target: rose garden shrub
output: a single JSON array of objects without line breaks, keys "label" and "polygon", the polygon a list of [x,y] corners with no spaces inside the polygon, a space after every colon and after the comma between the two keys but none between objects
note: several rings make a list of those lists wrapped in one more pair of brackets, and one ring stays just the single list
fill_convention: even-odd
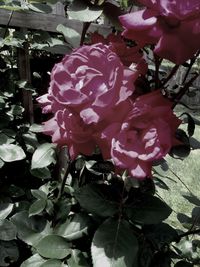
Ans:
[{"label": "rose garden shrub", "polygon": [[[11,72],[9,79],[12,83],[12,92],[1,86],[0,104],[2,121],[0,125],[2,144],[0,144],[1,184],[0,223],[0,266],[42,267],[48,266],[141,267],[190,267],[200,263],[199,252],[200,248],[198,238],[190,240],[188,236],[200,233],[198,221],[192,222],[192,227],[185,231],[173,228],[167,219],[173,211],[157,194],[156,186],[168,167],[164,158],[168,153],[178,162],[177,158],[188,156],[190,151],[190,136],[194,134],[195,122],[189,114],[184,113],[188,120],[187,132],[180,128],[182,123],[173,110],[199,74],[192,73],[192,66],[198,56],[200,27],[200,2],[196,0],[186,1],[164,1],[142,0],[137,1],[144,7],[139,11],[124,14],[123,7],[131,7],[134,1],[87,1],[73,0],[66,8],[69,16],[83,21],[83,31],[78,48],[76,39],[81,36],[74,31],[70,31],[62,25],[58,31],[63,33],[69,45],[75,48],[58,62],[57,56],[50,77],[49,87],[45,94],[41,95],[39,89],[30,88],[16,76],[13,80],[13,67],[10,63],[10,58],[15,62],[16,50],[14,46],[1,45],[6,53],[1,53],[1,73]],[[102,14],[107,14],[108,6],[116,10],[109,17],[115,22],[118,17],[125,30],[112,33],[104,37],[97,32],[86,35],[88,25]],[[33,99],[39,102],[43,115],[37,116],[40,111],[35,110],[35,116],[38,124],[31,125],[24,120],[20,99],[20,88],[34,90]],[[183,63],[187,71],[179,90],[173,93],[168,83],[179,67]],[[162,59],[167,59],[176,64],[169,73],[162,73]],[[196,205],[196,212],[200,204],[199,198],[190,193],[185,198]],[[42,74],[33,72],[32,79],[40,79],[40,84],[46,84],[46,77],[42,80]],[[160,180],[160,185],[165,186],[164,181]],[[25,41],[33,46],[30,39]],[[13,177],[13,168],[17,170]],[[188,78],[190,72],[193,76]],[[30,51],[32,58],[34,53]]]}]

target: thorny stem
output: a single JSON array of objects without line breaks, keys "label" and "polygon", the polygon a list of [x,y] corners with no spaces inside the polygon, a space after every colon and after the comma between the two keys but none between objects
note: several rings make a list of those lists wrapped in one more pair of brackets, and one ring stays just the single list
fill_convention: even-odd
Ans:
[{"label": "thorny stem", "polygon": [[83,27],[81,35],[80,46],[82,46],[84,44],[85,36],[89,27],[91,23],[92,22],[84,22],[83,25]]},{"label": "thorny stem", "polygon": [[172,107],[172,109],[177,105],[179,101],[187,91],[189,88],[197,78],[199,75],[199,73],[196,73],[182,88],[179,93],[175,96],[174,103]]},{"label": "thorny stem", "polygon": [[60,198],[61,198],[64,191],[65,185],[69,174],[71,170],[71,167],[72,163],[70,159],[68,161],[67,167],[64,174],[62,179],[61,184],[58,195],[56,201],[57,203]]},{"label": "thorny stem", "polygon": [[134,6],[134,2],[133,5],[132,3],[129,9],[128,13],[131,13]]},{"label": "thorny stem", "polygon": [[200,233],[200,229],[195,229],[197,230],[190,230],[182,234],[179,234],[177,240],[178,243],[182,238],[190,235],[199,234]]},{"label": "thorny stem", "polygon": [[156,54],[154,54],[155,66],[155,88],[158,89],[160,85],[159,74],[159,68],[161,64],[162,60],[163,59],[159,58]]},{"label": "thorny stem", "polygon": [[117,242],[119,231],[121,221],[122,217],[123,201],[124,201],[123,196],[124,198],[125,184],[124,182],[121,196],[121,201],[119,207],[119,215],[117,229],[114,242],[113,251],[113,256],[115,251],[117,243]]}]

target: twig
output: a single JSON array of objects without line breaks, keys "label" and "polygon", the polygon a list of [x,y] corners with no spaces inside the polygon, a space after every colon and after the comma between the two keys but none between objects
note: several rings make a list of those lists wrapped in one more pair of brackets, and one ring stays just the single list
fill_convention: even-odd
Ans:
[{"label": "twig", "polygon": [[187,91],[189,88],[197,78],[199,75],[199,73],[196,73],[184,86],[175,97],[174,99],[174,103],[172,107],[172,109],[177,105],[179,101]]},{"label": "twig", "polygon": [[172,69],[170,73],[161,85],[161,87],[165,87],[164,86],[174,75],[177,71],[180,65],[175,65]]},{"label": "twig", "polygon": [[182,183],[189,192],[193,195],[193,194],[189,188],[181,179],[170,167],[169,169],[174,176]]},{"label": "twig", "polygon": [[189,74],[192,67],[196,60],[196,59],[198,56],[200,52],[200,49],[196,54],[191,60],[188,68],[183,79],[182,84],[184,84]]}]

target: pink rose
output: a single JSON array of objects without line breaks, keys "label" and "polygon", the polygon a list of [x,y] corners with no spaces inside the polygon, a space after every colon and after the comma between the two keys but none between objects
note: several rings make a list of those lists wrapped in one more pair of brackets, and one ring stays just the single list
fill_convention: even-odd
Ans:
[{"label": "pink rose", "polygon": [[78,115],[72,114],[66,109],[60,110],[56,112],[53,118],[45,122],[44,125],[43,132],[48,135],[52,136],[52,142],[61,145],[68,145],[69,153],[72,159],[75,159],[79,154],[90,155],[94,151],[95,147],[95,143],[92,137],[92,128],[88,128],[83,122]]},{"label": "pink rose", "polygon": [[67,108],[74,113],[80,114],[80,116],[86,124],[97,123],[107,116],[111,109],[115,107],[119,104],[124,101],[133,93],[134,89],[133,83],[137,76],[134,72],[124,67],[116,54],[109,49],[106,45],[100,44],[96,44],[94,45],[81,47],[73,51],[71,55],[65,56],[62,61],[54,66],[51,75],[51,81],[49,91],[49,100],[51,97],[52,106],[59,106],[59,108]]},{"label": "pink rose", "polygon": [[130,175],[136,178],[143,178],[151,176],[151,170],[153,161],[163,158],[170,150],[175,141],[175,132],[180,123],[180,121],[173,113],[171,109],[171,102],[163,97],[159,91],[155,91],[137,98],[133,104],[132,112],[130,111],[122,124],[116,123],[109,126],[103,133],[106,136],[107,140],[111,139],[111,155],[115,165],[121,169],[128,169]]},{"label": "pink rose", "polygon": [[120,20],[125,29],[123,35],[127,38],[135,40],[141,48],[142,47],[147,44],[155,44],[154,52],[162,58],[168,59],[177,64],[181,64],[193,57],[195,53],[200,49],[200,0],[181,0],[177,1],[163,0],[159,1],[149,0],[140,0],[140,2],[146,6],[146,9],[120,16]]},{"label": "pink rose", "polygon": [[65,56],[61,62],[55,65],[52,71],[50,85],[48,93],[38,98],[38,101],[43,108],[44,113],[52,112],[54,116],[52,119],[44,123],[44,133],[52,136],[52,142],[62,145],[66,144],[69,148],[70,155],[73,159],[79,154],[83,154],[88,155],[92,153],[96,145],[100,147],[105,158],[110,158],[110,149],[104,146],[104,142],[101,136],[101,131],[114,121],[121,122],[126,114],[131,110],[131,102],[130,97],[134,90],[133,82],[139,74],[124,67],[116,54],[109,49],[106,45],[100,44],[95,45],[84,46],[72,52],[72,54]]}]

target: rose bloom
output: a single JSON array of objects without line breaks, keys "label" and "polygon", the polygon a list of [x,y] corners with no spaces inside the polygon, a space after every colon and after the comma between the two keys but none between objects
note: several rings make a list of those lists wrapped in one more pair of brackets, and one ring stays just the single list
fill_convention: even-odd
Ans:
[{"label": "rose bloom", "polygon": [[73,51],[70,55],[66,55],[61,62],[55,65],[52,71],[50,85],[48,93],[42,96],[37,99],[43,108],[44,113],[52,112],[55,116],[44,124],[44,132],[52,136],[52,142],[62,145],[68,145],[71,158],[75,158],[79,153],[88,155],[92,153],[96,144],[100,147],[104,156],[109,159],[110,153],[109,149],[103,147],[104,143],[101,139],[101,131],[114,121],[122,121],[125,115],[131,107],[129,96],[131,96],[134,90],[133,82],[137,77],[137,73],[123,66],[118,56],[105,45],[101,44],[96,44],[89,46],[83,46]]},{"label": "rose bloom", "polygon": [[111,155],[115,165],[120,169],[127,169],[132,177],[141,178],[150,177],[153,161],[163,158],[170,150],[173,145],[177,144],[175,137],[175,132],[181,121],[173,114],[170,101],[162,96],[159,90],[147,94],[137,98],[133,104],[132,110],[127,115],[127,116],[122,124],[118,123],[113,123],[102,133],[106,138],[111,140]]},{"label": "rose bloom", "polygon": [[73,113],[80,114],[80,116],[86,124],[97,123],[107,116],[110,112],[110,110],[124,101],[133,93],[134,89],[133,83],[139,74],[123,66],[118,56],[105,45],[101,44],[96,44],[89,46],[83,46],[73,51],[71,55],[66,55],[61,62],[55,65],[52,71],[50,86],[48,94],[38,98],[39,103],[43,106],[43,111],[46,112],[58,110],[68,108]]},{"label": "rose bloom", "polygon": [[177,64],[181,64],[193,57],[200,47],[200,0],[162,0],[158,1],[150,0],[139,0],[139,2],[145,5],[145,9],[128,14],[119,17],[120,21],[125,29],[123,36],[136,41],[140,47],[142,47],[147,44],[151,44],[155,45],[154,52],[162,58],[168,59]]}]

